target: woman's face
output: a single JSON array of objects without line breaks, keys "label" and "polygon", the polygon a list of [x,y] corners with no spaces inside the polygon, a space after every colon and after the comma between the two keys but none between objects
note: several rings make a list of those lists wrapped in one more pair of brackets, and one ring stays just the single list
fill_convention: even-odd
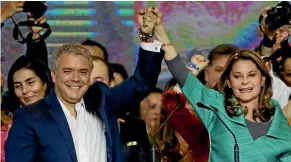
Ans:
[{"label": "woman's face", "polygon": [[283,67],[284,65],[283,74],[282,72],[285,83],[289,86],[291,86],[291,58],[287,58],[289,59],[285,59],[287,60],[285,61]]},{"label": "woman's face", "polygon": [[33,70],[25,68],[24,68],[15,72],[13,76],[14,87],[14,91],[16,95],[20,101],[23,105],[28,105],[33,103],[45,97],[46,85],[35,73]]},{"label": "woman's face", "polygon": [[256,64],[253,61],[249,60],[238,60],[238,61],[234,63],[231,71],[229,80],[227,82],[229,87],[231,87],[235,96],[236,96],[241,103],[248,103],[255,100],[258,100],[260,91],[261,91],[261,87],[264,85],[265,79],[262,75]]}]

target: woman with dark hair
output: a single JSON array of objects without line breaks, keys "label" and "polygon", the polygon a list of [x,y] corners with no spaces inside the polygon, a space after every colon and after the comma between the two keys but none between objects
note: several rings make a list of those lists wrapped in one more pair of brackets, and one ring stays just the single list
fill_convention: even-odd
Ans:
[{"label": "woman with dark hair", "polygon": [[26,56],[21,56],[15,61],[10,70],[8,74],[8,84],[10,107],[8,108],[12,113],[19,107],[31,104],[45,97],[49,93],[52,88],[52,82],[50,74],[50,70],[48,68],[44,63],[37,59]]},{"label": "woman with dark hair", "polygon": [[[27,47],[26,56],[22,56],[15,61],[10,70],[8,78],[8,86],[9,92],[7,92],[2,95],[1,106],[1,149],[1,162],[5,162],[5,158],[4,144],[6,140],[7,133],[12,123],[13,116],[13,112],[18,108],[24,105],[33,103],[44,97],[43,96],[42,90],[35,90],[36,87],[44,89],[46,95],[51,88],[51,84],[50,73],[48,69],[48,55],[46,45],[43,39],[38,40],[38,38],[42,35],[40,33],[44,28],[37,26],[30,27],[31,33],[29,40],[37,40],[39,41],[27,42]],[[23,9],[23,2],[4,2],[1,12],[5,13],[5,19],[1,19],[1,29],[4,24],[2,24],[6,19]],[[34,23],[40,25],[45,23],[46,19],[45,15],[41,16],[39,19],[35,20],[32,14],[29,15],[29,20],[36,22]],[[25,87],[25,92],[27,89],[26,87],[34,87],[33,91],[38,93],[37,94],[29,92],[29,95],[20,94],[20,89]],[[22,82],[24,78],[27,78],[26,81]],[[19,80],[13,80],[17,78],[21,80]],[[15,81],[18,83],[14,85]],[[30,76],[30,79],[27,77]],[[9,12],[9,16],[8,13],[5,12]]]},{"label": "woman with dark hair", "polygon": [[9,72],[8,77],[8,87],[9,91],[6,95],[5,100],[5,107],[2,107],[1,116],[1,136],[2,138],[1,142],[2,152],[2,157],[3,157],[1,162],[5,161],[4,157],[5,157],[4,145],[6,140],[7,134],[10,128],[13,123],[13,114],[16,109],[26,105],[32,104],[45,97],[49,93],[52,88],[52,82],[50,74],[50,71],[46,65],[41,61],[37,59],[26,56],[21,56],[14,62]]}]

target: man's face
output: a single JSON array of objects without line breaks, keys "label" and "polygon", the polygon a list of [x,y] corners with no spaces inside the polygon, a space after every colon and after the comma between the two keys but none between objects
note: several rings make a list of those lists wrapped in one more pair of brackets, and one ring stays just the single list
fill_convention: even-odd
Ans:
[{"label": "man's face", "polygon": [[92,56],[97,56],[101,58],[106,59],[104,57],[104,53],[101,48],[100,48],[97,46],[92,46],[84,45],[84,47],[88,49]]},{"label": "man's face", "polygon": [[90,84],[90,73],[91,75],[90,63],[89,59],[86,58],[82,56],[73,54],[63,54],[59,59],[59,63],[55,72],[52,72],[52,77],[53,81],[55,84],[55,88],[56,94],[61,101],[66,105],[67,104],[75,104],[79,102],[82,98],[87,90]]},{"label": "man's face", "polygon": [[287,60],[285,61],[283,67],[284,65],[283,76],[284,80],[287,85],[291,87],[291,58],[287,58],[289,59],[285,59]]},{"label": "man's face", "polygon": [[141,119],[145,120],[148,133],[150,134],[156,131],[160,124],[161,117],[162,105],[161,98],[162,100],[162,94],[160,93],[156,93],[156,92],[154,93],[150,93],[150,95],[145,98],[140,104],[140,115]]},{"label": "man's face", "polygon": [[92,84],[97,81],[103,82],[105,84],[109,86],[109,73],[108,68],[105,64],[105,63],[99,60],[95,60],[94,62],[93,60],[93,66],[94,64],[93,68],[90,78],[91,84]]},{"label": "man's face", "polygon": [[224,68],[230,56],[231,55],[221,55],[223,56],[219,56],[215,59],[212,62],[209,66],[205,68],[205,76],[206,86],[209,88],[213,88],[218,82],[224,70]]}]

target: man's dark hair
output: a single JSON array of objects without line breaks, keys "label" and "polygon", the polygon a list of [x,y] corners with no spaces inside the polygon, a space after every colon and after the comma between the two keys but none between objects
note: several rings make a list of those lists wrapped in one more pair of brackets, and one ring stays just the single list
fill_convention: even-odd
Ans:
[{"label": "man's dark hair", "polygon": [[101,44],[95,41],[88,39],[84,41],[80,44],[90,46],[96,46],[100,48],[101,48],[102,52],[103,50],[104,56],[104,61],[105,59],[108,63],[108,53],[105,47]]},{"label": "man's dark hair", "polygon": [[224,55],[232,55],[236,53],[239,48],[235,45],[231,44],[221,44],[217,46],[212,49],[210,53],[208,58],[209,62],[209,65],[211,65],[213,61],[214,60],[218,57]]},{"label": "man's dark hair", "polygon": [[111,63],[111,67],[113,71],[120,74],[123,78],[125,81],[128,77],[128,74],[126,70],[122,64],[115,63]]},{"label": "man's dark hair", "polygon": [[150,92],[151,93],[158,93],[163,94],[163,90],[159,88],[155,87],[156,88],[152,88]]},{"label": "man's dark hair", "polygon": [[106,66],[108,70],[109,81],[110,81],[114,79],[113,72],[113,71],[110,64],[104,59],[100,57],[96,56],[91,56],[93,60],[93,63],[95,61],[99,61],[103,62]]},{"label": "man's dark hair", "polygon": [[177,84],[178,84],[178,82],[176,78],[171,78],[166,84],[164,88],[164,92],[168,91],[169,89]]}]

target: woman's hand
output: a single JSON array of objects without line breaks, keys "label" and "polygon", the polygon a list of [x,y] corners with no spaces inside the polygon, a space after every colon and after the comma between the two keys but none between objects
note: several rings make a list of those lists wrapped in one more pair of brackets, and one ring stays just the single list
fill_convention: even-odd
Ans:
[{"label": "woman's hand", "polygon": [[23,1],[5,1],[7,2],[3,2],[1,9],[1,23],[2,23],[7,19],[14,15],[15,13],[23,11],[23,7],[25,2]]},{"label": "woman's hand", "polygon": [[145,32],[145,33],[150,31],[153,32],[157,40],[163,44],[168,44],[170,41],[166,32],[163,26],[162,20],[163,16],[163,15],[158,8],[154,7],[150,7],[150,8],[138,10],[138,23],[141,28],[142,31]]},{"label": "woman's hand", "polygon": [[150,8],[148,9],[142,9],[138,11],[138,22],[142,32],[148,34],[152,33],[154,31],[154,27],[156,23],[157,19],[157,15],[151,11],[150,12]]},{"label": "woman's hand", "polygon": [[[44,28],[40,26],[32,26],[30,27],[29,28],[29,29],[32,33],[32,39],[34,39],[34,40],[40,37],[40,33]],[[34,23],[38,25],[42,25],[42,24],[46,23],[47,19],[46,19],[45,15],[41,16],[41,17],[35,20],[32,14],[30,13],[28,13],[28,20],[30,21],[34,21]]]}]

